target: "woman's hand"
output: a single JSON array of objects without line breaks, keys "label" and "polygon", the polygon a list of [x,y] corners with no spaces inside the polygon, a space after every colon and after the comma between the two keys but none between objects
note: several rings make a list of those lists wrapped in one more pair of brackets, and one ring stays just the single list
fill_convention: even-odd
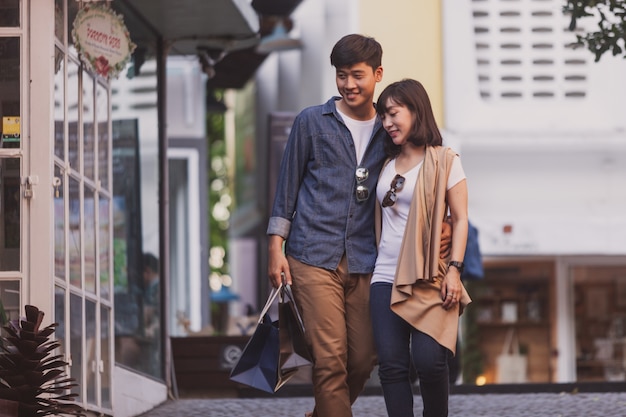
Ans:
[{"label": "woman's hand", "polygon": [[447,272],[443,280],[441,290],[441,295],[443,302],[442,307],[447,310],[448,310],[458,305],[461,295],[462,285],[460,277],[461,273],[456,267],[449,267]]}]

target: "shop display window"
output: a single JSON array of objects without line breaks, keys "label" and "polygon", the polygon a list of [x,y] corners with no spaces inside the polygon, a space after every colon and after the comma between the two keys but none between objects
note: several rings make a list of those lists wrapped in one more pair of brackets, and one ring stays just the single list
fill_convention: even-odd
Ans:
[{"label": "shop display window", "polygon": [[576,266],[571,269],[571,275],[573,279],[576,341],[576,367],[577,381],[582,382],[605,381],[626,381],[626,266]]},{"label": "shop display window", "polygon": [[[465,382],[470,384],[515,383],[523,382],[534,383],[544,383],[553,381],[552,335],[554,287],[554,277],[553,264],[548,262],[512,262],[504,264],[485,264],[485,278],[478,281],[472,281],[467,284],[468,290],[473,300],[462,317],[464,322],[462,363]],[[514,380],[507,376],[514,362],[523,363],[520,369],[516,370]]]}]

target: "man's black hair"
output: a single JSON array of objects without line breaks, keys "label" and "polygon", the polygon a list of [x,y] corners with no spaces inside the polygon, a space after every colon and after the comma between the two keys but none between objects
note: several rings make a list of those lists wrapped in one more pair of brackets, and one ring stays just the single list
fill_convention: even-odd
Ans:
[{"label": "man's black hair", "polygon": [[363,61],[374,70],[381,66],[382,60],[382,47],[374,38],[356,34],[351,34],[343,37],[336,43],[331,52],[330,58],[331,64],[336,68],[350,67]]}]

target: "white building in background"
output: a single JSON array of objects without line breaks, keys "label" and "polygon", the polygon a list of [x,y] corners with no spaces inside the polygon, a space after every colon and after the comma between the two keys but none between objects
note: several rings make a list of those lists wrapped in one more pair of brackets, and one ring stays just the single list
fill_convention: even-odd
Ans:
[{"label": "white building in background", "polygon": [[[626,101],[626,66],[623,59],[606,55],[596,64],[593,54],[584,48],[574,49],[568,46],[576,37],[568,30],[569,18],[561,13],[561,1],[487,2],[444,2],[444,50],[446,130],[460,145],[472,183],[480,186],[472,188],[471,212],[475,222],[480,226],[483,250],[490,255],[618,255],[626,253],[626,217],[620,208],[626,206],[626,187],[618,186],[626,177],[626,119],[623,112]],[[513,227],[509,233],[501,232],[504,224]]]},{"label": "white building in background", "polygon": [[[626,104],[626,61],[607,55],[596,63],[589,50],[571,48],[575,35],[568,30],[569,18],[562,14],[562,1],[529,1],[511,2],[491,0],[483,2],[443,1],[443,28],[445,128],[448,136],[460,148],[470,185],[470,216],[479,229],[489,278],[495,281],[507,278],[498,268],[518,268],[509,274],[513,285],[520,286],[537,264],[546,269],[534,277],[546,280],[549,296],[543,302],[543,320],[550,330],[549,348],[540,352],[549,355],[549,382],[626,380],[626,364],[623,353],[626,348],[626,238],[626,188],[622,184],[626,177],[626,121],[622,110]],[[523,298],[515,297],[520,311],[517,329],[531,349],[540,332],[523,326],[528,316]],[[498,308],[505,300],[490,295],[478,300],[478,309]],[[497,331],[487,328],[487,322],[482,330],[487,335]],[[587,21],[581,27],[594,28],[594,21]]]}]

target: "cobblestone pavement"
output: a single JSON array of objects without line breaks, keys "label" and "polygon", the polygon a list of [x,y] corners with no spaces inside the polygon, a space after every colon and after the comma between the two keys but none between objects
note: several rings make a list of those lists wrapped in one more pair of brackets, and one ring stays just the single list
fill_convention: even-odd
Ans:
[{"label": "cobblestone pavement", "polygon": [[[449,416],[478,417],[521,417],[525,416],[540,417],[626,417],[626,393],[620,392],[610,393],[536,393],[526,394],[452,394],[449,403]],[[312,410],[314,402],[310,397],[278,397],[274,398],[259,398],[199,399],[180,399],[176,401],[170,401],[141,416],[145,417],[238,417],[242,416],[267,417],[303,417],[305,412]],[[382,396],[360,396],[353,408],[355,417],[387,417]],[[415,416],[422,416],[421,397],[415,396]]]}]

